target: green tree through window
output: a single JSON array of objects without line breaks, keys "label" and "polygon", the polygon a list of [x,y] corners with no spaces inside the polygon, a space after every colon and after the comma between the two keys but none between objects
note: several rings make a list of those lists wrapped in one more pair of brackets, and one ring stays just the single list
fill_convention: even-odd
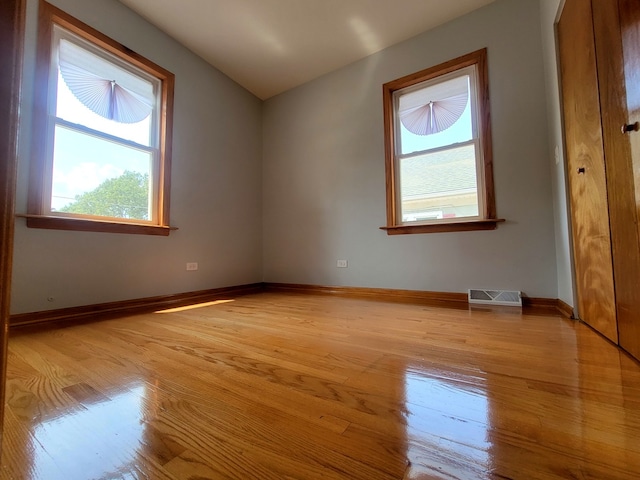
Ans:
[{"label": "green tree through window", "polygon": [[149,219],[149,181],[148,174],[131,171],[125,171],[121,176],[106,180],[93,190],[76,196],[74,202],[60,209],[61,212],[120,218]]}]

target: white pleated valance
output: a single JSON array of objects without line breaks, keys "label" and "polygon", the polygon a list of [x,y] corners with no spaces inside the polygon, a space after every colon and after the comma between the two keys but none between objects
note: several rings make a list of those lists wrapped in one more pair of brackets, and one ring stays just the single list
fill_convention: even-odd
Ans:
[{"label": "white pleated valance", "polygon": [[143,120],[151,114],[155,102],[153,85],[144,79],[66,39],[61,39],[59,45],[59,67],[62,78],[70,90],[81,103],[94,112],[102,117],[122,123],[136,123]]},{"label": "white pleated valance", "polygon": [[429,135],[443,131],[452,126],[461,116],[467,105],[469,97],[469,77],[465,75],[442,83],[420,89],[400,96],[398,110],[401,123],[411,133],[424,136]]}]

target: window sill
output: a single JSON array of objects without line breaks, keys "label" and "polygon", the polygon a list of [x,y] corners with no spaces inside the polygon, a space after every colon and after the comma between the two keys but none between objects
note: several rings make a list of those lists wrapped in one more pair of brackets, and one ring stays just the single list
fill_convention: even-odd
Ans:
[{"label": "window sill", "polygon": [[27,214],[25,215],[15,215],[18,217],[26,218],[26,224],[28,228],[34,228],[63,230],[110,233],[119,233],[164,236],[168,236],[171,230],[177,230],[176,227],[120,222],[109,220],[97,220]]},{"label": "window sill", "polygon": [[416,234],[429,233],[459,232],[466,231],[493,230],[497,228],[497,224],[506,221],[503,219],[485,219],[483,220],[476,220],[453,222],[430,224],[416,224],[408,225],[386,226],[379,228],[386,231],[388,235]]}]

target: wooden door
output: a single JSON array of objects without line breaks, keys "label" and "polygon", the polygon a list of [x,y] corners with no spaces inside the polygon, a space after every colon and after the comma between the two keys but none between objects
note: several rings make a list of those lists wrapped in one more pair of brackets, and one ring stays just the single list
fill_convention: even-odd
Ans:
[{"label": "wooden door", "polygon": [[[612,243],[619,345],[640,359],[640,327],[638,323],[640,308],[640,239],[638,227],[637,187],[634,170],[631,140],[635,140],[635,135],[623,131],[629,120],[627,100],[635,97],[632,78],[627,83],[625,69],[631,74],[634,69],[632,60],[637,46],[627,45],[623,50],[623,38],[633,37],[633,30],[637,28],[637,10],[640,0],[626,1],[606,1],[592,0],[594,32],[596,48],[604,146],[608,190],[609,216]],[[630,60],[625,62],[625,56]],[[623,36],[623,29],[627,31]]]},{"label": "wooden door", "polygon": [[593,30],[593,16],[590,0],[567,0],[558,25],[558,35],[567,165],[571,208],[571,217],[579,317],[614,342],[618,342],[613,271],[612,248],[610,236],[606,179],[595,45]]},{"label": "wooden door", "polygon": [[[623,142],[628,142],[628,149],[623,152],[629,155],[626,171],[630,194],[627,200],[629,204],[629,215],[625,220],[626,228],[631,230],[628,250],[622,253],[627,264],[629,278],[624,279],[624,283],[618,287],[618,279],[616,278],[617,289],[624,289],[619,296],[618,317],[620,345],[640,360],[640,221],[640,149],[640,0],[618,0],[619,11],[617,17],[621,40],[624,77],[622,81],[626,101],[623,106],[621,131],[616,131],[615,135]],[[622,133],[623,126],[629,126],[627,133]]]},{"label": "wooden door", "polygon": [[17,133],[20,69],[22,53],[22,42],[24,23],[24,0],[0,0],[0,106],[0,167],[0,337],[0,451],[1,446],[3,427],[2,417],[4,401],[9,313],[10,285],[13,235]]}]

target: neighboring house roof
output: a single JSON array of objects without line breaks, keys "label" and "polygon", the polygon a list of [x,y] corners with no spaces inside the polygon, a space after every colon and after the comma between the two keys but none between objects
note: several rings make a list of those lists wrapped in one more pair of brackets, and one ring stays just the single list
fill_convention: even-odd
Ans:
[{"label": "neighboring house roof", "polygon": [[466,146],[412,158],[406,158],[401,161],[401,172],[402,198],[406,199],[433,195],[435,194],[476,189],[476,169],[474,145]]}]

